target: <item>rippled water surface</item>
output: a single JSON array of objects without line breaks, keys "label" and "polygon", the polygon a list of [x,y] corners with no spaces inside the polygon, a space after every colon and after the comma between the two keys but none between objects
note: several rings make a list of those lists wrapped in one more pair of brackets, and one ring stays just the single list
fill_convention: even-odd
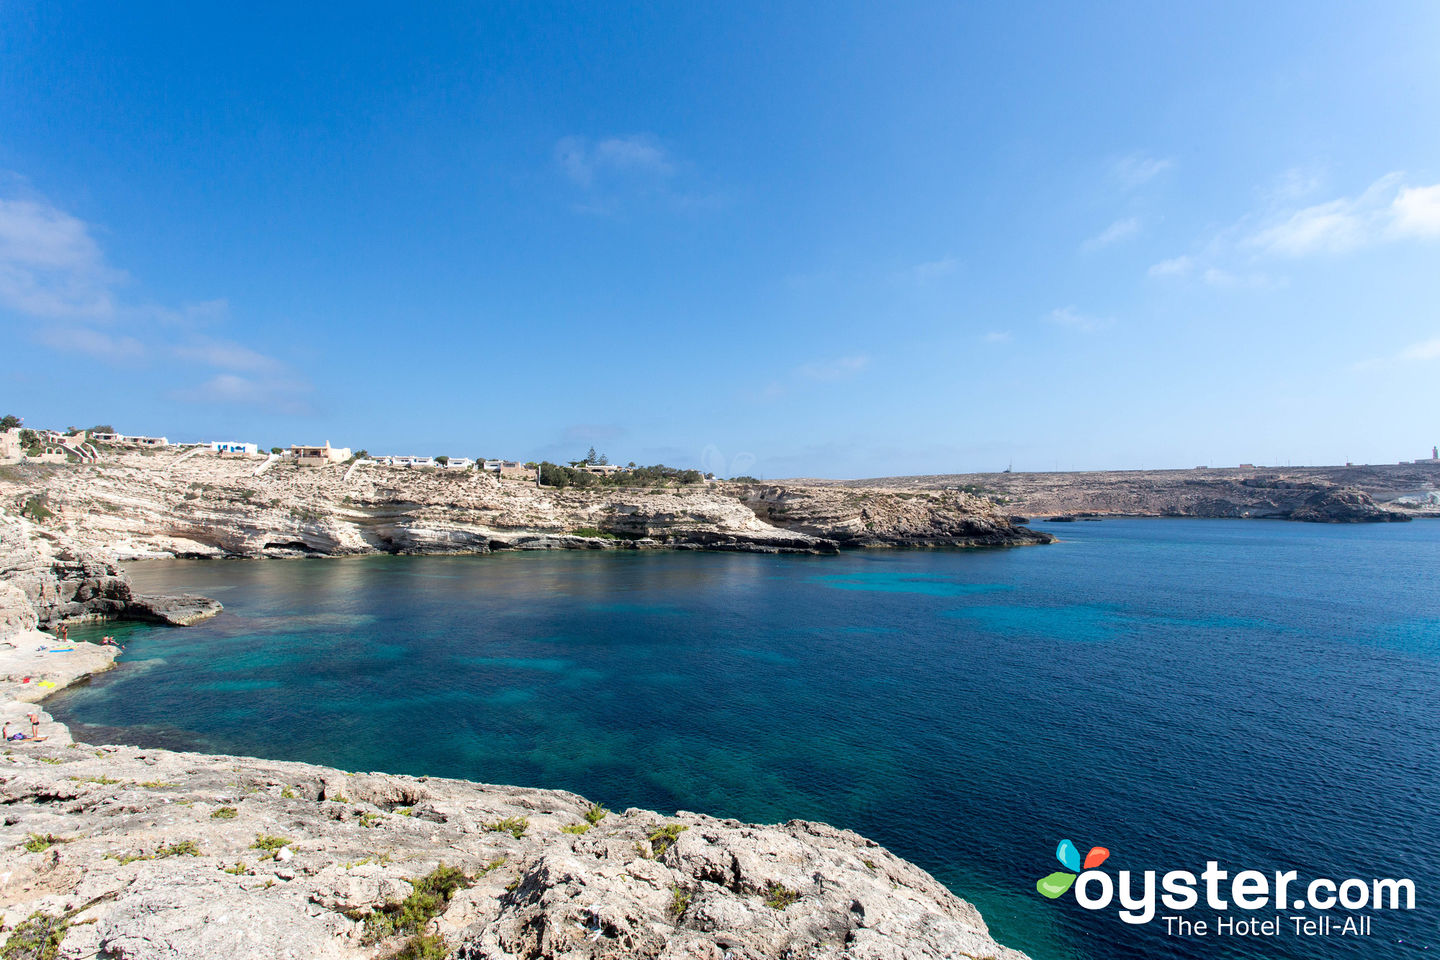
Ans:
[{"label": "rippled water surface", "polygon": [[[52,710],[84,737],[311,761],[335,766],[571,789],[608,805],[695,810],[760,822],[809,817],[858,830],[922,865],[981,908],[997,938],[1042,960],[1068,958],[1285,956],[1394,957],[1440,947],[1440,522],[1341,527],[1242,521],[1125,520],[1049,526],[1065,540],[1053,546],[977,552],[873,552],[823,558],[677,553],[577,553],[252,562],[154,562],[131,568],[143,592],[202,592],[226,603],[223,616],[192,628],[108,627],[129,644],[118,670],[54,699]],[[1206,861],[1312,877],[1413,877],[1419,890],[1415,913],[1376,913],[1371,938],[1187,940],[1035,893],[1062,837],[1112,850],[1107,869],[1201,869]]]}]

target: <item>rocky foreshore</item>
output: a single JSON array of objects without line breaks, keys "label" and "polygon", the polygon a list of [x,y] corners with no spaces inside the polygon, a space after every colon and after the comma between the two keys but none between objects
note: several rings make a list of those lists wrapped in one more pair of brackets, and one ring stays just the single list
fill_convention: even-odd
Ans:
[{"label": "rocky foreshore", "polygon": [[[34,703],[66,685],[111,666],[115,648],[60,641],[36,630],[38,598],[0,583],[0,717],[27,732],[34,711],[43,741],[7,743],[0,761],[0,954],[10,960],[129,960],[379,958],[482,960],[561,958],[876,958],[989,958],[1023,960],[1023,955],[994,942],[978,912],[922,870],[857,834],[802,820],[766,827],[682,812],[670,817],[643,810],[607,811],[572,793],[429,778],[355,773],[307,764],[78,743]],[[12,539],[24,523],[0,516]]]}]

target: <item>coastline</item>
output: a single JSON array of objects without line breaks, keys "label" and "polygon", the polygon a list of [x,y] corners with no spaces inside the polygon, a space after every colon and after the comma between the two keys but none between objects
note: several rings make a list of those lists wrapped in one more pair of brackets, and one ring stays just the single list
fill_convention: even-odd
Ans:
[{"label": "coastline", "polygon": [[[853,832],[800,820],[765,827],[681,811],[671,818],[637,808],[605,813],[574,793],[435,778],[352,772],[303,763],[73,742],[68,729],[40,709],[42,742],[5,745],[0,798],[9,811],[0,841],[14,856],[0,879],[0,937],[56,936],[66,955],[111,955],[133,960],[219,955],[261,958],[484,957],[772,957],[795,951],[818,957],[1026,958],[994,941],[978,911],[919,868]],[[59,654],[57,639],[35,629],[36,611],[18,590],[0,583],[0,644],[0,716],[25,715],[50,694],[114,666],[115,649],[77,641]],[[406,927],[389,921],[451,869],[459,879],[440,905]]]}]

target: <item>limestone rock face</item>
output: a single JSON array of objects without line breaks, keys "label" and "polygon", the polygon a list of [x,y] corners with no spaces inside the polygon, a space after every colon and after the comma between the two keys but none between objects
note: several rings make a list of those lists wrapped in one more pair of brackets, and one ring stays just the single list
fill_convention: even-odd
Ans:
[{"label": "limestone rock face", "polygon": [[[843,547],[1022,545],[1051,539],[1017,524],[993,500],[960,492],[929,496],[802,487],[716,483],[664,488],[551,489],[471,471],[394,468],[376,465],[305,467],[279,460],[257,477],[253,461],[218,456],[131,452],[105,455],[96,463],[17,467],[0,477],[0,508],[42,496],[54,516],[34,526],[74,552],[123,560],[153,557],[291,557],[389,553],[483,553],[505,549],[692,549],[829,554]],[[96,570],[91,607],[98,609],[103,598],[124,604],[119,585],[102,583],[105,571]]]},{"label": "limestone rock face", "polygon": [[[48,742],[10,749],[0,760],[0,802],[8,813],[0,830],[0,907],[6,929],[38,913],[68,921],[60,955],[152,960],[385,957],[416,932],[439,936],[449,957],[494,960],[608,958],[829,958],[853,960],[980,958],[1023,960],[1023,955],[994,942],[978,912],[923,871],[855,833],[801,820],[767,827],[682,812],[670,817],[635,809],[609,813],[586,827],[590,804],[575,794],[436,779],[357,774],[302,764],[117,747],[55,747]],[[378,937],[365,917],[401,902],[442,863],[463,871],[466,879],[422,930]]]},{"label": "limestone rock face", "polygon": [[1408,464],[1331,467],[1263,467],[1197,468],[1189,470],[1121,470],[1054,473],[999,473],[894,477],[849,481],[798,481],[800,487],[932,496],[962,491],[978,491],[1027,515],[1050,517],[1154,516],[1283,519],[1314,522],[1389,522],[1416,517],[1440,517],[1440,473],[1440,461],[1418,461]]},{"label": "limestone rock face", "polygon": [[[146,598],[135,594],[127,577],[97,546],[82,546],[64,533],[0,512],[0,636],[9,631],[54,626],[67,621],[131,618],[180,625],[197,622],[221,611],[218,602],[197,597]],[[29,609],[29,614],[19,611],[20,604]]]}]

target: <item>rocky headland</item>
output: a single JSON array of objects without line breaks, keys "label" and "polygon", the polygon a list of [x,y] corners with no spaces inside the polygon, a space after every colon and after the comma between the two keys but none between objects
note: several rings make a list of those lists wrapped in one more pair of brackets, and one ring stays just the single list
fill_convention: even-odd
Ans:
[{"label": "rocky headland", "polygon": [[1403,521],[1440,515],[1440,461],[1418,461],[1412,464],[1329,467],[1251,467],[1162,470],[962,474],[875,478],[849,481],[809,480],[795,481],[807,486],[904,493],[963,491],[989,498],[1013,514],[1037,518],[1127,516],[1271,519],[1338,523]]}]

